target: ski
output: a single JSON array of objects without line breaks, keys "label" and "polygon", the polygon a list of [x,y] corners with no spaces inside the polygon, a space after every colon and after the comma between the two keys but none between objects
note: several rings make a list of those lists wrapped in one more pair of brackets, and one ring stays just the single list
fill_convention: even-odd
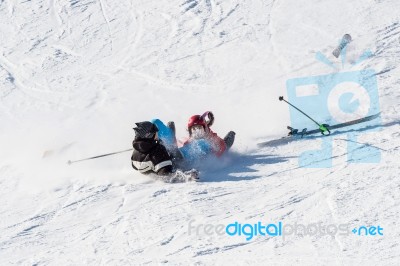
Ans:
[{"label": "ski", "polygon": [[[309,131],[305,128],[300,131],[289,126],[288,127],[287,127],[290,131],[289,130],[288,136],[280,138],[280,139],[271,140],[266,142],[259,143],[258,146],[264,147],[269,146],[274,146],[286,144],[292,141],[301,139],[305,136],[321,133],[321,129],[317,129],[311,130]],[[380,113],[378,113],[373,115],[354,120],[338,124],[332,125],[323,124],[326,128],[330,135],[330,130],[332,130],[349,126],[365,122],[370,121],[380,116]],[[323,136],[327,136],[324,134],[320,135]]]},{"label": "ski", "polygon": [[342,51],[347,45],[348,44],[352,41],[352,38],[349,34],[345,34],[342,38],[340,43],[337,48],[336,47],[332,53],[336,58],[338,58]]},{"label": "ski", "polygon": [[[342,123],[330,126],[331,125],[324,124],[325,127],[329,130],[337,129],[340,128],[353,125],[372,120],[376,118],[381,114],[379,113],[373,115],[358,119]],[[307,130],[306,128],[304,129],[300,132],[296,129],[294,129],[288,126],[288,129],[291,131],[287,134],[290,135],[295,135],[300,136],[316,134],[321,132],[320,129],[316,129],[308,131]]]}]

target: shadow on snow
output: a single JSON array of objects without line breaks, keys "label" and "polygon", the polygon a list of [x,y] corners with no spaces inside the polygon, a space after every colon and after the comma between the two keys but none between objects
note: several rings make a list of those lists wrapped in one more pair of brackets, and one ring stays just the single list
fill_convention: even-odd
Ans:
[{"label": "shadow on snow", "polygon": [[234,181],[251,180],[266,176],[265,173],[261,172],[257,169],[258,166],[263,165],[283,163],[294,157],[283,157],[272,155],[250,155],[231,152],[218,159],[211,159],[203,161],[198,169],[201,171],[201,182],[217,182]]}]

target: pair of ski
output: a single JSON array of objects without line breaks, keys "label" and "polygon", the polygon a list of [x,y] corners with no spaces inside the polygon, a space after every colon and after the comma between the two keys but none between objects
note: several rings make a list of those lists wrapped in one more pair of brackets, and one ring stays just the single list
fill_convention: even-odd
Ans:
[{"label": "pair of ski", "polygon": [[377,118],[381,115],[379,113],[358,119],[338,124],[332,125],[324,124],[320,124],[301,110],[284,99],[282,95],[279,98],[280,101],[284,101],[297,110],[307,117],[311,120],[318,125],[318,129],[308,130],[305,128],[300,131],[289,126],[287,127],[289,130],[288,136],[257,144],[262,147],[273,146],[281,145],[286,144],[292,141],[301,139],[305,136],[318,134],[319,132],[322,136],[326,136],[331,134],[331,130],[342,128],[357,124],[363,123]]}]

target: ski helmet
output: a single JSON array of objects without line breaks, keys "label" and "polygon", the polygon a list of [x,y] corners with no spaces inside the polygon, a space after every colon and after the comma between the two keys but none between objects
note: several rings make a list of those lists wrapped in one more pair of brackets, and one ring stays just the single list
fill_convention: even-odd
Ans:
[{"label": "ski helmet", "polygon": [[138,138],[145,139],[153,139],[158,131],[158,128],[152,123],[148,121],[143,121],[145,122],[134,123],[138,126],[134,128],[133,128],[135,132],[135,138],[138,139]]},{"label": "ski helmet", "polygon": [[189,135],[191,135],[192,134],[191,129],[193,126],[200,125],[203,127],[206,132],[208,131],[208,127],[206,122],[202,116],[198,115],[194,115],[189,119],[188,124]]}]

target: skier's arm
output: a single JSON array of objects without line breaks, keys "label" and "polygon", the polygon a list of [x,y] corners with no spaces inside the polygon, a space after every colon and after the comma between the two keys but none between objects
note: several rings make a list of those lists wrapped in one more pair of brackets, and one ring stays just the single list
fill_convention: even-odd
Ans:
[{"label": "skier's arm", "polygon": [[208,127],[211,127],[213,125],[214,121],[214,116],[212,112],[210,111],[205,112],[202,116],[202,117],[206,122]]}]

